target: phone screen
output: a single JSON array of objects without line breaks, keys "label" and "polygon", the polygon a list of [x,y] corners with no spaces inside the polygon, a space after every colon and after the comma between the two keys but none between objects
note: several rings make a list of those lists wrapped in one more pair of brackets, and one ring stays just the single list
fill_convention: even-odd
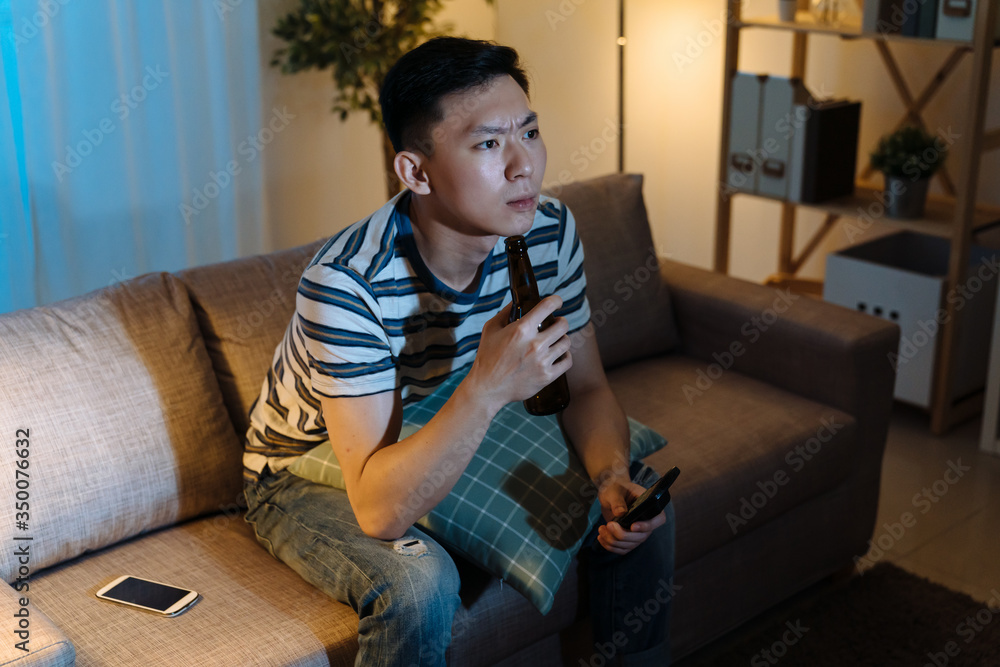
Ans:
[{"label": "phone screen", "polygon": [[164,612],[185,597],[191,591],[133,577],[129,577],[104,593],[104,596],[125,602],[134,604]]}]

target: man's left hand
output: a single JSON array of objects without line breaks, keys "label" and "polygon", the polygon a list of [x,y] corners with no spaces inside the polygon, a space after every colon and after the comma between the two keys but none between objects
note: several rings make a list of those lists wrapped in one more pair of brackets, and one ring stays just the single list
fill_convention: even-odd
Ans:
[{"label": "man's left hand", "polygon": [[650,520],[634,522],[628,530],[622,528],[614,519],[625,514],[629,504],[639,497],[646,489],[624,477],[610,479],[601,485],[598,494],[606,524],[599,527],[597,540],[605,550],[623,556],[645,541],[654,530],[664,524],[666,520],[665,513],[661,512]]}]

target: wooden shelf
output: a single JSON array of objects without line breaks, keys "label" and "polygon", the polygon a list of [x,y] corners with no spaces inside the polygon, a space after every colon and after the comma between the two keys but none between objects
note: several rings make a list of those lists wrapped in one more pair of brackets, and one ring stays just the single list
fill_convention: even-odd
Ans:
[{"label": "wooden shelf", "polygon": [[[965,279],[971,250],[976,234],[990,228],[1000,228],[1000,208],[976,204],[982,153],[1000,148],[1000,129],[989,130],[985,127],[992,58],[998,43],[994,29],[1000,14],[998,3],[981,1],[976,4],[972,41],[923,38],[863,31],[858,17],[836,25],[819,23],[808,11],[798,11],[795,21],[781,21],[776,15],[743,19],[743,0],[727,0],[729,20],[726,25],[724,77],[718,183],[728,184],[729,134],[732,118],[732,80],[738,68],[741,30],[750,29],[782,30],[792,35],[790,78],[805,78],[808,39],[810,35],[825,35],[871,42],[906,110],[898,124],[925,124],[921,115],[932,98],[942,92],[943,84],[965,58],[972,60],[964,115],[963,138],[969,148],[962,160],[946,166],[935,177],[949,197],[929,197],[924,217],[917,220],[893,219],[885,216],[880,191],[868,182],[874,173],[869,165],[858,178],[862,181],[853,195],[819,204],[801,204],[720,187],[715,225],[714,269],[724,273],[728,271],[734,193],[771,200],[780,205],[780,228],[777,272],[768,279],[808,290],[815,287],[795,276],[810,255],[820,248],[823,239],[842,217],[925,233],[950,239],[951,244],[945,290],[953,289]],[[938,435],[982,409],[982,394],[958,402],[950,396],[958,345],[957,322],[961,315],[956,305],[949,299],[936,348],[931,407],[931,430]],[[916,94],[905,80],[898,59],[890,51],[890,42],[930,48],[943,47],[951,50],[923,90]],[[825,221],[804,244],[796,242],[796,215],[799,208],[824,212]],[[955,167],[957,179],[953,180],[948,167]]]},{"label": "wooden shelf", "polygon": [[[928,198],[924,216],[918,219],[906,219],[892,218],[884,214],[883,197],[880,189],[864,184],[857,184],[855,194],[819,203],[807,203],[787,202],[779,198],[747,192],[736,191],[735,194],[782,203],[791,203],[799,208],[818,211],[839,217],[855,219],[864,222],[872,221],[895,228],[913,231],[950,239],[954,235],[955,200],[951,197],[930,195]],[[1000,207],[981,204],[976,208],[973,218],[972,233],[1000,225]]]},{"label": "wooden shelf", "polygon": [[836,24],[819,23],[810,11],[799,11],[794,22],[782,21],[775,15],[740,20],[733,26],[738,29],[745,28],[763,28],[805,33],[832,35],[847,39],[868,39],[942,45],[972,48],[972,43],[961,40],[921,38],[896,34],[875,32],[863,32],[859,17],[854,17]]}]

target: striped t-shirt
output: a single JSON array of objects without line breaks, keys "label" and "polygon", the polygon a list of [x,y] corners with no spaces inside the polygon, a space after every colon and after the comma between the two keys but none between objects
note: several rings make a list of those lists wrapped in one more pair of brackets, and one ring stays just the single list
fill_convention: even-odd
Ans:
[{"label": "striped t-shirt", "polygon": [[[464,293],[452,289],[433,276],[417,251],[408,214],[410,192],[406,190],[369,217],[339,232],[322,247],[300,277],[296,298],[296,311],[277,349],[260,394],[251,409],[244,458],[244,477],[255,482],[267,464],[273,472],[289,466],[296,458],[328,440],[327,427],[323,420],[320,397],[364,396],[398,389],[404,405],[421,399],[454,373],[466,370],[474,360],[484,324],[511,300],[504,241],[499,239],[480,269],[478,284]],[[571,332],[583,328],[591,318],[586,298],[582,248],[571,212],[556,199],[541,196],[531,230],[525,237],[541,295],[559,294],[564,303],[555,315],[567,317]]]}]

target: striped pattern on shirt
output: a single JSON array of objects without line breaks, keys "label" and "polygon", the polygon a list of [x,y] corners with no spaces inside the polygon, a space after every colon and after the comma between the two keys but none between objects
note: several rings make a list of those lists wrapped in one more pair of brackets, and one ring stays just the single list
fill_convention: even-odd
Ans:
[{"label": "striped pattern on shirt", "polygon": [[[320,397],[360,396],[398,390],[404,405],[429,395],[436,386],[473,363],[484,324],[511,301],[504,240],[500,238],[484,262],[476,288],[462,293],[448,287],[432,275],[417,251],[408,214],[409,192],[403,192],[369,217],[339,232],[322,247],[302,274],[296,297],[296,311],[276,351],[258,397],[251,409],[244,458],[244,477],[249,483],[257,480],[266,463],[275,472],[328,439],[321,409]],[[541,295],[559,294],[564,304],[555,314],[567,318],[571,332],[583,328],[591,317],[586,295],[582,248],[571,213],[560,201],[542,196],[530,231],[525,236]]]}]

